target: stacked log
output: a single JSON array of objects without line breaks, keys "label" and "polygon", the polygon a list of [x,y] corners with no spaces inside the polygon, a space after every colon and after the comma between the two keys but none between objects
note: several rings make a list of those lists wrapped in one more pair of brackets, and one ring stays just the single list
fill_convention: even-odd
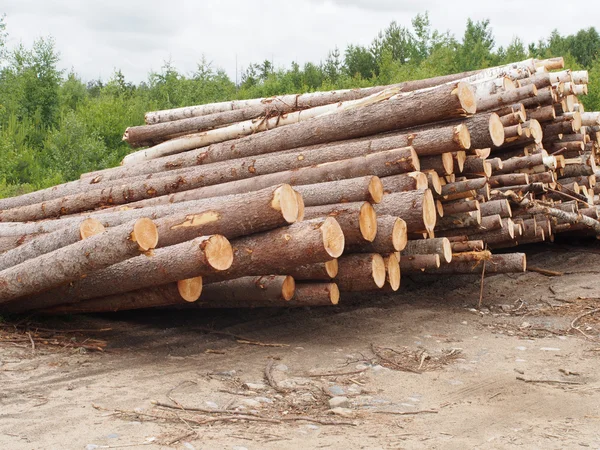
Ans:
[{"label": "stacked log", "polygon": [[490,253],[496,249],[553,239],[557,233],[600,234],[596,169],[600,130],[600,113],[583,111],[578,97],[587,93],[587,72],[563,70],[562,58],[546,60],[529,60],[473,72],[373,88],[323,92],[202,105],[147,113],[145,126],[127,128],[123,139],[135,148],[147,146],[128,155],[120,166],[81,175],[81,179],[18,197],[0,199],[0,312],[86,313],[157,307],[252,307],[336,305],[349,291],[401,292],[401,273],[452,274],[488,274],[525,271],[524,253]]}]

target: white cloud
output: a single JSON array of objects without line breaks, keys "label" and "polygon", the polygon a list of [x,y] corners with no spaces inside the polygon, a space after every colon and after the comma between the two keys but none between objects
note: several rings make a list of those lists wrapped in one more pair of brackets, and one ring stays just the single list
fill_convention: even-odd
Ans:
[{"label": "white cloud", "polygon": [[164,60],[171,60],[181,71],[192,72],[203,54],[217,67],[223,68],[235,79],[236,55],[239,69],[266,59],[273,60],[277,67],[288,66],[292,62],[320,61],[336,46],[343,50],[350,43],[368,45],[378,32],[394,20],[405,26],[410,26],[410,20],[418,13],[428,11],[433,28],[462,36],[467,17],[477,20],[489,18],[498,45],[506,45],[517,34],[527,43],[549,35],[551,29],[558,28],[564,35],[600,23],[600,9],[589,6],[583,15],[580,8],[562,8],[559,14],[542,0],[491,2],[424,0],[418,2],[403,0],[303,0],[279,2],[268,1],[218,0],[193,1],[177,0],[105,0],[98,2],[75,0],[2,0],[0,13],[6,12],[10,46],[21,41],[29,46],[37,36],[54,36],[65,69],[72,67],[86,79],[109,78],[115,68],[122,69],[126,78],[137,82],[146,79],[149,71],[159,69]]}]

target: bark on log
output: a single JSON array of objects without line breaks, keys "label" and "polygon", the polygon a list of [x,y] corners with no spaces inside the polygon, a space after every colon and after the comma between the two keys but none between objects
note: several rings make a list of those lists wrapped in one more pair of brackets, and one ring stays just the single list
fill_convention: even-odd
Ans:
[{"label": "bark on log", "polygon": [[440,260],[447,263],[452,260],[452,248],[450,242],[447,238],[441,238],[425,239],[408,241],[407,245],[402,252],[402,259],[405,256],[431,254],[435,254],[440,256]]},{"label": "bark on log", "polygon": [[[478,175],[488,177],[492,176],[492,165],[490,161],[477,156],[467,156],[462,173],[469,174]],[[501,159],[500,162],[501,165]]]},{"label": "bark on log", "polygon": [[20,234],[22,235],[0,237],[0,253],[3,253],[18,247],[35,239],[44,234]]},{"label": "bark on log", "polygon": [[551,105],[557,101],[556,95],[552,87],[546,87],[548,88],[539,89],[536,96],[522,99],[520,102],[527,110],[531,109]]},{"label": "bark on log", "polygon": [[43,234],[16,248],[6,252],[0,255],[0,271],[19,264],[23,262],[54,251],[79,241],[103,232],[106,228],[96,219],[89,218],[83,220],[79,223],[65,228],[52,233]]},{"label": "bark on log", "polygon": [[503,174],[495,175],[489,178],[488,182],[491,188],[529,184],[529,176],[525,173],[513,173],[511,174]]},{"label": "bark on log", "polygon": [[483,187],[487,184],[487,179],[483,177],[481,178],[477,178],[465,180],[447,184],[442,187],[442,197],[451,196],[449,195],[466,192],[473,190],[481,189]]},{"label": "bark on log", "polygon": [[292,225],[267,232],[248,236],[232,241],[233,253],[233,262],[230,268],[204,277],[206,283],[232,279],[250,275],[254,276],[263,273],[267,273],[284,275],[298,266],[328,261],[341,255],[345,245],[345,237],[337,221],[331,217],[298,222]]},{"label": "bark on log", "polygon": [[381,203],[374,206],[376,213],[382,215],[389,215],[402,218],[406,223],[408,232],[416,232],[425,231],[429,233],[433,233],[437,218],[435,201],[430,190],[409,191],[390,194],[385,195]]},{"label": "bark on log", "polygon": [[377,233],[372,243],[366,240],[349,242],[345,250],[346,253],[377,253],[384,254],[401,251],[407,245],[407,226],[405,221],[397,217],[386,215],[379,215],[377,218]]},{"label": "bark on log", "polygon": [[516,112],[510,112],[510,113],[499,117],[502,124],[505,127],[513,126],[521,123],[524,122],[523,118],[519,111],[514,111]]},{"label": "bark on log", "polygon": [[436,231],[453,230],[460,228],[465,228],[476,227],[481,224],[481,216],[480,211],[473,211],[471,212],[454,214],[452,215],[447,215],[440,219],[436,225]]},{"label": "bark on log", "polygon": [[[241,138],[232,146],[230,142],[220,142],[220,153],[215,147],[211,153],[222,160],[244,155],[248,156],[255,152],[273,152],[297,147],[360,137],[446,119],[466,116],[475,112],[475,105],[473,91],[470,85],[463,82],[441,86],[433,89],[414,93],[362,107],[346,109],[338,113],[320,116],[307,121],[292,124]],[[192,149],[212,143],[204,138],[195,139],[187,136],[172,141],[163,147],[156,146],[149,150],[128,155],[123,161],[124,164],[152,159],[157,157]],[[313,133],[316,128],[320,129],[320,133]]]},{"label": "bark on log", "polygon": [[480,209],[480,205],[479,201],[475,200],[456,200],[458,201],[447,202],[443,204],[443,210],[445,215],[450,215],[459,213],[463,213],[472,211],[476,211]]},{"label": "bark on log", "polygon": [[79,302],[100,297],[106,297],[147,288],[159,286],[187,279],[199,277],[228,269],[233,261],[232,247],[227,239],[219,235],[201,237],[176,245],[156,250],[149,254],[137,256],[94,272],[82,279],[73,282],[9,304],[6,309],[13,313],[20,313],[29,310],[43,309],[59,305]]},{"label": "bark on log", "polygon": [[295,289],[295,281],[291,276],[281,275],[269,275],[256,277],[249,276],[205,285],[199,302],[193,304],[194,307],[208,304],[215,308],[224,307],[241,307],[264,306],[268,305],[277,306],[282,306],[294,297]]},{"label": "bark on log", "polygon": [[[440,177],[435,171],[431,170],[428,171],[424,170],[423,172],[427,177],[429,190],[430,189],[434,194],[441,195],[442,185]],[[426,187],[422,188],[425,189]]]},{"label": "bark on log", "polygon": [[74,281],[87,274],[132,257],[154,248],[158,240],[157,226],[149,219],[139,219],[133,224],[127,224],[107,230],[99,234],[54,251],[29,260],[0,272],[0,304],[22,297],[38,293],[69,282]]},{"label": "bark on log", "polygon": [[502,200],[497,200],[486,202],[480,204],[480,209],[482,216],[499,215],[504,218],[508,218],[512,217],[512,212],[509,201],[506,199],[500,199]]},{"label": "bark on log", "polygon": [[335,280],[338,285],[340,291],[366,291],[379,289],[384,286],[386,279],[386,266],[382,256],[376,253],[370,254],[367,253],[363,254],[353,254],[345,255],[338,259],[339,271]]},{"label": "bark on log", "polygon": [[485,246],[483,241],[479,240],[469,240],[465,241],[461,241],[451,242],[452,253],[457,253],[477,251],[483,251]]},{"label": "bark on log", "polygon": [[549,122],[553,121],[556,117],[555,109],[554,109],[553,105],[544,106],[539,108],[527,111],[527,115],[528,119],[534,119],[541,123],[545,122]]},{"label": "bark on log", "polygon": [[516,103],[521,102],[531,97],[536,97],[538,94],[538,89],[533,85],[529,85],[492,95],[477,102],[477,111],[482,112],[501,108],[504,106]]},{"label": "bark on log", "polygon": [[292,268],[287,273],[297,281],[310,280],[329,281],[337,276],[338,270],[338,263],[336,258],[325,262],[305,264],[303,265],[298,265]]},{"label": "bark on log", "polygon": [[426,254],[424,255],[412,255],[402,256],[400,260],[400,269],[402,273],[417,273],[425,271],[426,269],[430,269],[439,268],[441,264],[440,261],[440,256],[437,254]]},{"label": "bark on log", "polygon": [[327,216],[334,217],[338,222],[343,231],[347,245],[350,245],[365,241],[372,242],[375,238],[377,234],[377,215],[372,205],[367,202],[355,202],[353,203],[326,205],[305,208],[305,219],[313,219]]},{"label": "bark on log", "polygon": [[424,189],[428,189],[428,180],[427,175],[422,172],[410,172],[405,174],[400,174],[381,178],[383,189],[386,194],[413,190]]},{"label": "bark on log", "polygon": [[452,174],[454,170],[454,161],[452,153],[445,153],[435,156],[428,156],[419,158],[420,164],[420,168],[424,170],[432,170],[436,172],[439,176],[443,176]]},{"label": "bark on log", "polygon": [[330,204],[353,202],[361,202],[366,201],[372,203],[378,203],[382,200],[384,193],[384,188],[381,180],[376,176],[367,176],[314,184],[297,186],[294,188],[302,197],[305,207],[316,206]]}]

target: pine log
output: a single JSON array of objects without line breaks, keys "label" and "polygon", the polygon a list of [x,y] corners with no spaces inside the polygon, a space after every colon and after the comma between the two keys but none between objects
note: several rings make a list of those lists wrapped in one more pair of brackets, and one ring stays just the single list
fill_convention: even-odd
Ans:
[{"label": "pine log", "polygon": [[481,203],[480,205],[480,209],[482,216],[499,215],[504,218],[508,218],[512,217],[512,212],[509,201],[506,199],[497,200]]},{"label": "pine log", "polygon": [[386,279],[386,266],[382,256],[375,253],[366,253],[362,254],[353,254],[345,255],[338,259],[339,271],[335,279],[340,291],[366,291],[379,289],[384,286]]},{"label": "pine log", "polygon": [[475,178],[457,182],[445,184],[442,188],[442,197],[446,197],[455,194],[480,189],[487,184],[487,180],[484,176],[480,178]]},{"label": "pine log", "polygon": [[504,129],[505,138],[505,142],[511,142],[519,138],[523,133],[523,129],[520,123],[512,126],[506,127]]},{"label": "pine log", "polygon": [[549,172],[545,172],[534,174],[529,174],[529,181],[533,183],[545,183],[550,185],[549,187],[554,188],[552,185],[556,185],[556,181],[555,177],[554,172],[548,171]]},{"label": "pine log", "polygon": [[452,248],[450,242],[447,238],[442,237],[442,238],[425,239],[417,240],[410,240],[402,252],[402,259],[405,256],[431,254],[436,254],[440,256],[440,260],[446,263],[452,261]]},{"label": "pine log", "polygon": [[83,220],[79,223],[51,233],[41,235],[15,248],[0,255],[0,271],[19,264],[23,262],[54,251],[79,241],[101,233],[105,230],[104,226],[96,219],[89,218]]},{"label": "pine log", "polygon": [[453,254],[456,253],[468,252],[477,251],[483,251],[485,246],[483,241],[479,240],[469,240],[465,241],[461,241],[451,242],[451,246]]},{"label": "pine log", "polygon": [[377,215],[372,205],[367,202],[356,202],[350,203],[317,206],[305,208],[305,219],[314,219],[327,216],[333,217],[337,220],[343,231],[347,245],[352,245],[366,241],[371,242],[375,239],[378,230],[377,225]]},{"label": "pine log", "polygon": [[33,240],[44,234],[20,234],[20,235],[0,237],[0,253],[3,253],[18,247]]},{"label": "pine log", "polygon": [[401,274],[400,267],[398,259],[394,253],[390,253],[384,258],[384,262],[386,267],[386,281],[392,291],[396,291],[399,289],[401,281]]},{"label": "pine log", "polygon": [[453,172],[454,174],[458,173],[462,173],[464,169],[464,165],[467,157],[466,152],[462,151],[458,152],[456,152],[452,153],[453,157]]},{"label": "pine log", "polygon": [[541,123],[545,122],[549,122],[553,121],[556,117],[555,109],[554,109],[553,105],[548,105],[539,108],[527,111],[527,117],[530,119],[534,119]]},{"label": "pine log", "polygon": [[507,105],[513,104],[517,102],[522,102],[528,98],[537,96],[538,92],[537,88],[533,84],[491,95],[489,97],[481,99],[477,102],[477,110],[479,112],[497,109]]},{"label": "pine log", "polygon": [[385,195],[381,203],[374,206],[375,211],[379,215],[389,215],[402,218],[406,223],[408,232],[425,231],[429,233],[433,233],[437,218],[435,201],[430,189],[420,190],[402,192]]},{"label": "pine log", "polygon": [[397,217],[386,215],[379,215],[377,218],[377,233],[372,243],[366,240],[349,242],[346,246],[345,253],[377,253],[384,254],[401,251],[407,245],[407,226],[405,221]]},{"label": "pine log", "polygon": [[201,306],[208,303],[212,308],[226,307],[240,307],[265,306],[269,305],[276,306],[282,306],[294,297],[295,289],[295,281],[291,276],[279,275],[269,275],[256,277],[249,276],[206,285],[204,286],[200,301],[192,305],[197,306]]},{"label": "pine log", "polygon": [[[369,106],[353,107],[342,104],[337,108],[339,112],[284,126],[238,139],[232,150],[230,142],[220,142],[222,153],[219,160],[231,159],[239,155],[249,156],[251,151],[273,152],[297,147],[360,137],[387,131],[400,129],[444,119],[462,117],[475,112],[475,102],[472,88],[468,83],[460,82],[455,84],[441,86],[432,89],[401,96],[396,99],[385,100],[389,97],[382,92],[369,99],[358,100],[353,106],[364,103]],[[206,137],[210,132],[186,136],[142,151],[129,154],[123,161],[123,165],[147,160],[212,144],[218,139],[231,139],[231,133],[221,128],[216,138]],[[239,126],[233,131],[238,133],[235,137],[254,132],[254,127],[250,126],[241,131]],[[277,119],[272,121],[272,125],[278,123]],[[318,128],[321,132],[313,133]],[[212,154],[220,152],[212,150]]]},{"label": "pine log", "polygon": [[479,201],[475,200],[456,200],[458,201],[446,202],[443,204],[443,208],[444,214],[449,215],[468,212],[472,211],[476,211],[480,209],[480,205]]},{"label": "pine log", "polygon": [[500,118],[509,114],[517,114],[521,117],[520,124],[526,120],[526,110],[522,103],[516,103],[511,105],[507,105],[494,111]]},{"label": "pine log", "polygon": [[476,233],[469,233],[468,235],[470,240],[480,240],[484,241],[487,245],[511,240],[515,238],[514,225],[513,221],[510,219],[503,219],[503,227],[495,230],[489,230],[484,232]]},{"label": "pine log", "polygon": [[495,175],[489,178],[488,182],[491,188],[528,184],[530,179],[526,173],[512,173],[510,174],[503,174]]},{"label": "pine log", "polygon": [[535,85],[537,89],[545,88],[552,85],[552,80],[549,72],[543,72],[541,73],[536,73],[527,78],[520,80],[520,85],[523,86],[531,85],[531,84]]},{"label": "pine log", "polygon": [[481,224],[481,215],[479,210],[468,212],[449,215],[445,215],[443,218],[439,219],[436,225],[436,231],[453,230],[460,228],[465,228],[476,227]]},{"label": "pine log", "polygon": [[504,127],[507,127],[516,125],[521,123],[524,122],[523,118],[519,111],[514,111],[502,116],[499,116],[501,122]]},{"label": "pine log", "polygon": [[488,177],[492,176],[492,165],[489,160],[484,159],[480,157],[471,155],[466,158],[463,169],[461,172],[466,174],[470,174],[483,176]]},{"label": "pine log", "polygon": [[[442,186],[441,180],[439,175],[435,171],[431,170],[423,170],[423,173],[427,176],[428,184],[429,189],[433,192],[439,195],[441,194]],[[426,187],[422,188],[425,189]]]},{"label": "pine log", "polygon": [[553,87],[546,87],[548,88],[539,89],[536,96],[521,99],[519,102],[527,109],[532,109],[537,107],[541,107],[551,105],[556,102],[557,99],[556,94],[552,88]]},{"label": "pine log", "polygon": [[485,264],[485,274],[514,273],[525,272],[526,268],[526,255],[523,253],[508,253],[506,254],[495,254],[490,256],[489,259],[482,260],[475,263],[471,261],[461,261],[460,258],[454,258],[452,262],[443,265],[436,269],[426,269],[425,273],[446,274],[481,274]]},{"label": "pine log", "polygon": [[464,235],[468,236],[467,240],[469,240],[471,235],[477,235],[503,228],[505,224],[499,215],[492,215],[488,216],[481,217],[481,223],[473,225],[469,227],[463,227],[451,228],[444,230],[436,230],[437,234],[448,238],[459,237]]},{"label": "pine log", "polygon": [[191,279],[227,269],[232,265],[233,259],[232,247],[227,239],[219,235],[198,238],[169,247],[158,249],[147,255],[141,255],[110,266],[104,269],[96,271],[81,279],[28,298],[23,298],[7,305],[7,310],[13,313],[19,313],[29,310],[43,309],[58,305],[78,302],[101,297],[106,297],[146,288],[159,286],[187,279]]},{"label": "pine log", "polygon": [[402,273],[416,273],[425,271],[427,269],[432,269],[439,268],[441,264],[440,261],[440,256],[437,254],[425,254],[423,255],[412,255],[402,256],[400,260],[400,269]]},{"label": "pine log", "polygon": [[259,190],[276,184],[287,183],[294,185],[303,185],[374,175],[381,177],[419,170],[419,161],[417,155],[411,147],[405,147],[371,154],[364,156],[320,164],[314,166],[257,176],[252,178],[215,185],[207,186],[136,203],[129,205],[137,207],[146,206],[150,204],[164,204],[244,193]]},{"label": "pine log", "polygon": [[322,183],[296,186],[294,189],[300,194],[306,207],[349,202],[359,202],[366,201],[372,203],[378,203],[382,200],[384,193],[384,188],[381,180],[376,176],[367,175],[363,177],[346,179]]},{"label": "pine log", "polygon": [[428,189],[428,179],[426,174],[422,172],[409,172],[409,173],[394,175],[382,178],[381,180],[385,194],[391,193],[423,189]]},{"label": "pine log", "polygon": [[109,229],[101,233],[9,268],[0,272],[0,303],[4,303],[17,298],[35,294],[78,279],[87,274],[104,268],[154,248],[158,241],[157,226],[149,219],[139,219],[133,224],[125,224],[121,226]]},{"label": "pine log", "polygon": [[448,175],[453,173],[454,169],[454,161],[452,153],[442,153],[444,154],[433,156],[426,156],[419,159],[420,164],[420,168],[425,171],[428,170],[433,170],[440,176]]},{"label": "pine log", "polygon": [[337,276],[338,270],[338,262],[336,258],[325,262],[305,264],[299,266],[297,265],[289,270],[288,274],[293,277],[296,281],[309,280],[329,281]]}]

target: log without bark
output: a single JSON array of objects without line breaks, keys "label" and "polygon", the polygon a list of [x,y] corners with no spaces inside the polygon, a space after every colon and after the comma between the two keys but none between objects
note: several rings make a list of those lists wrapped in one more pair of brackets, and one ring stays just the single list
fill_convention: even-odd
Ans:
[{"label": "log without bark", "polygon": [[345,237],[337,221],[331,217],[299,222],[293,225],[266,232],[244,237],[232,241],[233,253],[233,262],[230,268],[204,277],[206,283],[265,273],[284,275],[298,266],[314,263],[326,262],[341,255],[345,244]]},{"label": "log without bark", "polygon": [[402,259],[405,256],[432,254],[440,255],[440,260],[447,263],[452,260],[452,248],[450,242],[447,238],[441,238],[425,239],[408,241],[407,245],[402,253]]},{"label": "log without bark", "polygon": [[407,229],[406,222],[400,218],[387,215],[379,215],[377,218],[377,234],[372,242],[364,240],[356,242],[349,242],[345,249],[346,253],[377,253],[384,254],[401,251],[407,245]]},{"label": "log without bark", "polygon": [[28,298],[24,298],[7,305],[7,310],[14,313],[19,313],[27,310],[42,309],[58,305],[78,302],[99,297],[104,297],[161,285],[198,277],[227,269],[231,266],[233,259],[232,247],[227,239],[219,235],[198,238],[176,245],[156,250],[148,255],[141,255],[110,266],[104,269],[93,272],[84,278]]},{"label": "log without bark", "polygon": [[334,217],[340,225],[348,245],[353,245],[365,241],[372,242],[375,238],[377,234],[377,215],[372,205],[367,202],[355,202],[353,203],[339,204],[310,207],[305,209],[305,219],[313,219],[326,216]]},{"label": "log without bark", "polygon": [[366,291],[379,289],[384,286],[386,279],[386,266],[382,256],[376,253],[354,254],[345,255],[338,259],[339,271],[335,279],[340,291]]},{"label": "log without bark", "polygon": [[16,248],[0,255],[0,271],[45,254],[52,252],[61,248],[103,232],[106,228],[96,219],[89,218],[83,220],[79,223],[51,233],[43,234]]},{"label": "log without bark", "polygon": [[313,280],[328,281],[334,278],[338,272],[338,264],[337,259],[333,259],[326,262],[314,263],[296,266],[289,270],[288,274],[293,277],[296,281],[307,280]]},{"label": "log without bark", "polygon": [[440,256],[437,254],[426,254],[424,255],[412,255],[402,256],[400,260],[400,269],[402,273],[416,273],[425,271],[426,269],[430,269],[439,268],[441,264],[440,261]]},{"label": "log without bark", "polygon": [[164,204],[237,194],[259,190],[276,184],[287,183],[294,185],[303,185],[374,175],[382,177],[391,175],[419,170],[419,163],[417,155],[411,147],[405,147],[343,160],[320,164],[314,166],[263,175],[252,178],[194,189],[142,202],[137,202],[131,205],[137,207],[160,203]]},{"label": "log without bark", "polygon": [[481,274],[485,263],[485,274],[514,273],[525,272],[526,268],[526,255],[522,253],[511,253],[507,254],[498,254],[492,255],[487,259],[479,261],[475,263],[471,261],[461,261],[459,257],[454,259],[449,264],[445,264],[436,269],[426,269],[425,273],[446,274]]},{"label": "log without bark", "polygon": [[[360,137],[387,131],[400,129],[444,119],[462,117],[475,112],[475,102],[472,88],[468,83],[460,82],[456,84],[437,87],[433,89],[405,95],[395,99],[385,100],[362,107],[346,109],[334,114],[325,115],[306,121],[292,124],[238,139],[233,147],[230,142],[221,142],[221,152],[215,149],[210,153],[219,154],[219,160],[230,159],[244,155],[248,156],[254,152],[273,152],[297,147]],[[144,151],[131,154],[124,159],[123,164],[147,160],[204,146],[213,143],[202,134],[176,139]],[[231,139],[226,132],[220,131],[219,137]],[[254,131],[252,127],[248,127],[247,135]],[[318,128],[321,132],[313,133]],[[340,105],[342,110],[346,105]]]},{"label": "log without bark", "polygon": [[396,291],[399,289],[401,281],[401,274],[400,267],[398,259],[394,253],[391,253],[383,259],[386,266],[386,281],[392,291]]},{"label": "log without bark", "polygon": [[428,180],[427,175],[422,172],[410,172],[405,174],[401,174],[385,177],[381,179],[383,188],[385,194],[399,192],[422,189],[428,189]]},{"label": "log without bark", "polygon": [[376,213],[382,215],[389,215],[402,218],[406,223],[408,232],[418,232],[425,231],[429,233],[433,233],[437,218],[435,201],[430,189],[423,190],[409,191],[390,194],[385,195],[381,203],[374,206]]},{"label": "log without bark", "polygon": [[353,178],[316,184],[295,186],[295,189],[302,197],[305,207],[350,202],[359,202],[366,201],[372,203],[378,203],[382,200],[384,193],[384,188],[381,180],[376,176],[364,176],[366,177]]},{"label": "log without bark", "polygon": [[68,282],[74,281],[87,274],[132,257],[156,247],[158,239],[157,226],[149,219],[139,219],[133,224],[127,224],[107,230],[99,234],[54,251],[29,260],[0,272],[0,303],[41,292]]}]

